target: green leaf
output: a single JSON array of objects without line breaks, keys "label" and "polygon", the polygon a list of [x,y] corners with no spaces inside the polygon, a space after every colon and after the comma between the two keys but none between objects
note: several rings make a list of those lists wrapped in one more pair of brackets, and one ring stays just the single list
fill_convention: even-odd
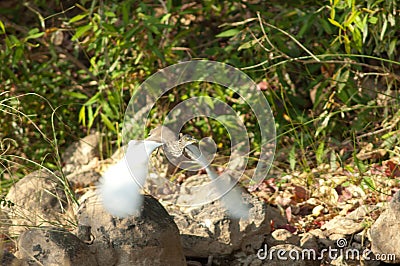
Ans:
[{"label": "green leaf", "polygon": [[347,35],[345,35],[344,34],[343,39],[345,45],[345,49],[346,53],[350,54],[351,52],[350,40],[349,39]]},{"label": "green leaf", "polygon": [[315,16],[313,15],[308,15],[304,20],[303,19],[304,23],[302,27],[300,29],[297,35],[299,37],[297,38],[302,38],[304,35],[305,34],[309,32],[309,31],[313,24],[314,26]]},{"label": "green leaf", "polygon": [[336,21],[330,18],[328,18],[328,21],[332,24],[338,27],[343,30],[344,30],[344,29],[341,24],[340,24]]},{"label": "green leaf", "polygon": [[319,23],[325,31],[326,33],[330,35],[333,34],[332,27],[333,26],[324,19],[319,19],[318,21]]},{"label": "green leaf", "polygon": [[[94,122],[95,117],[96,117],[98,112],[96,112],[95,116],[93,113],[93,108],[90,106],[87,107],[88,113],[88,128],[90,129],[92,126]],[[99,111],[100,106],[98,109]]]},{"label": "green leaf", "polygon": [[362,41],[361,32],[356,28],[355,27],[353,34],[353,40],[358,51],[361,52],[362,50]]},{"label": "green leaf", "polygon": [[363,174],[367,169],[366,165],[360,160],[357,158],[356,153],[356,149],[354,149],[353,155],[353,159],[355,163],[356,166],[361,174]]},{"label": "green leaf", "polygon": [[88,13],[83,13],[85,14],[80,14],[74,17],[69,20],[69,23],[73,23],[79,21],[88,16]]},{"label": "green leaf", "polygon": [[351,182],[347,181],[346,181],[340,185],[343,187],[349,187],[351,184]]},{"label": "green leaf", "polygon": [[241,30],[235,29],[229,29],[229,30],[222,32],[215,36],[219,38],[230,37],[237,35],[240,31]]},{"label": "green leaf", "polygon": [[167,0],[167,5],[166,3],[167,9],[167,10],[171,10],[171,9],[173,5],[173,1],[171,0]]},{"label": "green leaf", "polygon": [[39,32],[40,32],[38,28],[34,28],[30,30],[29,29],[28,36],[31,35],[35,34]]},{"label": "green leaf", "polygon": [[161,19],[160,22],[164,24],[165,23],[168,21],[172,14],[170,13],[165,14]]},{"label": "green leaf", "polygon": [[354,22],[360,13],[358,12],[354,12],[352,13],[351,13],[350,17],[344,22],[344,26],[346,27],[350,25],[350,24]]},{"label": "green leaf", "polygon": [[88,97],[88,96],[82,93],[67,91],[63,91],[63,94],[66,95],[70,96],[74,98],[81,99],[87,99]]},{"label": "green leaf", "polygon": [[334,6],[331,8],[330,17],[330,19],[334,20],[335,18],[335,11],[336,13]]},{"label": "green leaf", "polygon": [[165,61],[165,57],[163,53],[161,53],[159,49],[155,47],[154,46],[152,51],[156,54],[158,58],[162,60],[164,63]]},{"label": "green leaf", "polygon": [[341,93],[342,89],[347,85],[349,79],[350,73],[350,72],[351,71],[347,70],[343,73],[339,70],[337,74],[337,76],[336,81],[338,82],[337,87],[337,92],[340,93]]},{"label": "green leaf", "polygon": [[136,58],[134,62],[134,65],[137,65],[141,60],[143,56],[144,55],[142,51],[140,51]]},{"label": "green leaf", "polygon": [[252,47],[257,43],[257,40],[252,40],[247,42],[246,42],[241,45],[238,47],[238,51],[251,48]]},{"label": "green leaf", "polygon": [[129,16],[130,12],[130,4],[129,6],[128,2],[124,2],[122,8],[122,19],[125,25],[127,25],[129,23],[130,15]]},{"label": "green leaf", "polygon": [[381,136],[382,139],[385,140],[391,137],[396,134],[398,133],[394,131],[392,132],[390,132]]},{"label": "green leaf", "polygon": [[376,24],[378,20],[378,18],[376,17],[370,17],[369,19],[368,17],[368,22],[372,24]]},{"label": "green leaf", "polygon": [[359,16],[358,15],[354,21],[355,25],[361,30],[363,30],[366,20],[367,16],[364,16],[364,18],[362,18]]},{"label": "green leaf", "polygon": [[40,37],[44,35],[46,33],[42,32],[39,32],[39,29],[37,28],[35,28],[33,29],[28,32],[28,36],[25,39],[25,41],[31,39],[35,39]]},{"label": "green leaf", "polygon": [[81,122],[83,126],[86,126],[86,117],[85,106],[82,106],[79,113],[79,117],[78,121],[80,124]]},{"label": "green leaf", "polygon": [[71,39],[73,41],[74,41],[78,40],[81,36],[92,28],[93,27],[89,24],[87,25],[85,25],[78,28],[77,29],[75,33]]},{"label": "green leaf", "polygon": [[363,177],[362,183],[368,187],[369,188],[375,191],[376,190],[376,186],[374,182],[371,178],[372,177],[368,177],[367,176]]},{"label": "green leaf", "polygon": [[13,64],[17,64],[15,63],[20,60],[23,56],[24,55],[24,51],[22,47],[21,46],[17,46],[15,52],[13,59]]},{"label": "green leaf", "polygon": [[116,132],[116,130],[114,126],[108,118],[107,116],[102,113],[100,113],[101,117],[101,118],[103,122],[111,131]]},{"label": "green leaf", "polygon": [[388,22],[385,16],[383,16],[384,21],[383,24],[380,35],[380,40],[382,41],[385,35],[387,27]]},{"label": "green leaf", "polygon": [[18,47],[22,47],[22,42],[14,35],[9,35],[8,37],[10,38],[6,38],[7,44],[9,47],[10,48]]},{"label": "green leaf", "polygon": [[362,23],[362,28],[360,28],[361,32],[362,30],[363,36],[362,42],[365,43],[368,35],[368,24],[367,22],[368,18],[369,17],[365,16]]},{"label": "green leaf", "polygon": [[324,159],[325,153],[325,143],[323,142],[321,142],[318,147],[316,153],[316,160],[318,165],[322,164]]},{"label": "green leaf", "polygon": [[105,13],[104,11],[104,15],[107,17],[116,17],[116,14],[115,13],[110,11],[106,11]]},{"label": "green leaf", "polygon": [[0,28],[1,30],[0,34],[2,34],[6,33],[5,27],[2,21],[0,19]]},{"label": "green leaf", "polygon": [[100,92],[97,92],[94,96],[89,99],[85,104],[86,106],[91,105],[96,102],[97,102],[97,101],[101,94]]},{"label": "green leaf", "polygon": [[355,169],[350,165],[347,165],[343,168],[346,170],[350,172],[351,173],[355,173]]},{"label": "green leaf", "polygon": [[396,47],[397,41],[398,41],[397,38],[394,38],[390,43],[389,45],[388,54],[390,56],[394,54],[394,51]]},{"label": "green leaf", "polygon": [[107,102],[102,102],[102,107],[105,115],[109,118],[116,118],[115,115],[110,106]]}]

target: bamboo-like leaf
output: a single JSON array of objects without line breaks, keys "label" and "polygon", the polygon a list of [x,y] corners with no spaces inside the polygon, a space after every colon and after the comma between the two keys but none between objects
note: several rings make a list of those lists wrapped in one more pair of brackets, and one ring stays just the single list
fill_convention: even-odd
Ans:
[{"label": "bamboo-like leaf", "polygon": [[316,156],[317,164],[319,164],[319,165],[323,163],[323,161],[325,153],[325,143],[322,141],[318,146],[316,153]]},{"label": "bamboo-like leaf", "polygon": [[380,40],[382,41],[385,35],[387,27],[388,22],[385,15],[382,16],[384,21],[383,22],[382,30],[381,31],[380,36]]},{"label": "bamboo-like leaf", "polygon": [[367,186],[369,188],[375,191],[376,190],[376,186],[374,181],[369,177],[365,176],[362,181],[363,181],[363,184]]},{"label": "bamboo-like leaf", "polygon": [[83,13],[85,14],[80,14],[75,16],[69,20],[69,23],[73,23],[81,20],[88,16],[88,13]]},{"label": "bamboo-like leaf", "polygon": [[77,40],[84,34],[92,28],[93,27],[89,24],[87,25],[85,25],[78,28],[77,29],[75,33],[71,39],[72,41],[76,41]]},{"label": "bamboo-like leaf", "polygon": [[79,115],[78,123],[79,122],[80,124],[81,122],[83,126],[86,126],[86,117],[85,106],[83,105],[80,110]]},{"label": "bamboo-like leaf", "polygon": [[97,102],[97,101],[101,94],[99,91],[98,93],[97,93],[86,102],[85,105],[91,105],[96,102]]},{"label": "bamboo-like leaf", "polygon": [[63,94],[70,96],[74,98],[81,99],[87,99],[88,97],[88,96],[82,93],[67,91],[63,91]]},{"label": "bamboo-like leaf", "polygon": [[328,18],[328,21],[332,24],[338,27],[343,30],[344,30],[344,29],[341,24],[338,24],[340,23],[330,18]]},{"label": "bamboo-like leaf", "polygon": [[105,114],[101,113],[100,114],[101,118],[103,122],[107,127],[108,128],[114,132],[116,132],[116,130],[113,124],[112,123]]},{"label": "bamboo-like leaf", "polygon": [[2,21],[0,19],[0,28],[1,30],[0,34],[2,34],[6,33],[5,27]]},{"label": "bamboo-like leaf", "polygon": [[227,37],[231,37],[236,35],[241,31],[237,29],[229,29],[229,30],[222,32],[215,36],[219,38]]}]

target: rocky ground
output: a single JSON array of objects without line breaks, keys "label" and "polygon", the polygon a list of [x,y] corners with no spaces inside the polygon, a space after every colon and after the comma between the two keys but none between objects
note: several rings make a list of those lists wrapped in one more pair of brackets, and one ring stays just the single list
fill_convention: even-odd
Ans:
[{"label": "rocky ground", "polygon": [[[65,180],[60,174],[42,170],[31,173],[16,183],[5,198],[12,204],[2,206],[2,250],[1,255],[2,265],[231,265],[382,265],[400,263],[400,194],[396,192],[388,204],[384,201],[361,201],[356,195],[366,193],[342,182],[340,191],[324,184],[317,188],[313,196],[305,189],[294,182],[288,182],[277,189],[271,181],[265,183],[262,188],[251,188],[252,193],[245,194],[244,199],[251,207],[249,219],[230,219],[219,201],[196,207],[178,207],[164,200],[146,196],[141,216],[121,219],[110,216],[103,208],[95,191],[95,185],[107,164],[113,164],[113,158],[100,163],[98,153],[98,135],[90,135],[69,148],[64,155],[64,168]],[[342,175],[330,176],[334,183]],[[66,189],[68,182],[73,190]],[[331,200],[331,205],[321,199]],[[332,206],[339,206],[333,211]]]}]

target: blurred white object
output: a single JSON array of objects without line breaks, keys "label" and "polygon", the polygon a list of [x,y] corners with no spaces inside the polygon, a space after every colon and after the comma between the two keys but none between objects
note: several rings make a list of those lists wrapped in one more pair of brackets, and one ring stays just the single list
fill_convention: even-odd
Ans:
[{"label": "blurred white object", "polygon": [[167,127],[161,126],[152,130],[149,137],[144,140],[131,140],[128,145],[125,155],[118,163],[110,167],[103,175],[100,180],[98,187],[98,191],[103,205],[107,212],[114,216],[122,218],[132,215],[136,215],[140,214],[140,209],[143,203],[143,196],[140,192],[146,180],[148,173],[148,166],[150,157],[155,149],[163,145],[178,154],[182,152],[185,146],[195,142],[196,140],[192,138],[185,137],[178,140],[177,135]]},{"label": "blurred white object", "polygon": [[164,150],[172,156],[178,158],[185,152],[191,160],[197,162],[200,166],[205,168],[210,179],[215,182],[215,191],[221,198],[223,205],[227,208],[229,215],[233,218],[247,218],[249,213],[249,207],[244,203],[242,195],[242,189],[238,187],[229,175],[218,176],[198,147],[194,143],[198,141],[186,134],[179,139],[169,128],[162,126],[156,128],[150,132],[150,136],[144,140],[131,140],[128,145],[125,155],[119,162],[108,169],[101,178],[98,186],[98,190],[103,206],[111,215],[123,218],[132,215],[136,215],[140,214],[140,209],[143,203],[143,196],[140,191],[147,179],[149,159],[154,150],[165,144]]},{"label": "blurred white object", "polygon": [[112,215],[122,218],[131,215],[138,214],[143,203],[143,196],[140,191],[144,184],[148,173],[148,164],[151,153],[164,143],[148,140],[131,140],[128,145],[127,150],[123,158],[116,164],[110,167],[104,174],[100,180],[100,183],[98,189],[104,208]]},{"label": "blurred white object", "polygon": [[221,197],[220,199],[223,205],[227,210],[230,217],[232,218],[239,219],[241,218],[246,219],[249,217],[250,207],[244,202],[243,198],[242,193],[245,193],[241,187],[237,186],[235,181],[226,173],[221,176],[219,176],[215,170],[210,166],[208,161],[196,145],[192,144],[185,146],[185,151],[189,158],[195,161],[203,167],[204,167],[210,179],[215,182],[215,186],[216,192]]}]

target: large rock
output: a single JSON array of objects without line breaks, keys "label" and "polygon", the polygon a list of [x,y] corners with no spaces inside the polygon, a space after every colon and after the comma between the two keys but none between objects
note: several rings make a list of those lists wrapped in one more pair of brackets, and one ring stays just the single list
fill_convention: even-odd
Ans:
[{"label": "large rock", "polygon": [[22,265],[44,265],[48,266],[69,265],[91,266],[96,265],[95,257],[91,253],[87,245],[80,240],[79,238],[65,230],[60,228],[34,228],[21,234],[18,240],[18,250],[15,255],[19,259],[22,261]]},{"label": "large rock", "polygon": [[249,194],[244,194],[244,201],[250,204],[250,211],[248,219],[236,219],[230,218],[224,206],[218,201],[199,206],[187,207],[179,207],[172,205],[166,206],[167,210],[173,215],[175,221],[180,231],[185,255],[191,257],[201,257],[206,258],[211,255],[218,256],[228,256],[234,252],[242,251],[248,254],[255,254],[265,240],[267,235],[271,233],[272,224],[278,227],[287,223],[286,219],[282,217],[280,213],[277,209],[270,206],[263,201]]},{"label": "large rock", "polygon": [[182,247],[177,226],[162,206],[153,198],[149,196],[145,196],[142,213],[139,217],[132,216],[122,219],[111,216],[104,210],[98,196],[95,192],[90,191],[82,197],[82,204],[78,214],[79,236],[87,242],[91,242],[90,248],[95,256],[99,265],[109,266],[110,265],[185,265],[185,258],[182,251]]},{"label": "large rock", "polygon": [[71,226],[71,221],[75,221],[69,198],[65,191],[67,184],[64,185],[60,178],[49,172],[44,170],[38,170],[26,176],[13,185],[7,194],[6,199],[13,203],[13,206],[8,206],[3,209],[4,213],[9,217],[11,224],[9,231],[9,235],[18,235],[28,227],[50,225]]},{"label": "large rock", "polygon": [[93,169],[98,163],[99,157],[99,145],[101,137],[99,133],[95,133],[85,137],[69,146],[65,151],[62,156],[64,167],[63,165],[63,170],[65,174],[69,174],[75,172],[82,172]]},{"label": "large rock", "polygon": [[393,196],[388,208],[382,213],[372,226],[370,232],[371,239],[372,245],[372,250],[374,254],[381,254],[381,260],[387,263],[400,263],[400,233],[400,190]]},{"label": "large rock", "polygon": [[357,233],[365,229],[365,225],[364,220],[369,218],[368,216],[376,207],[374,206],[364,205],[359,207],[355,210],[351,212],[344,217],[339,215],[334,217],[334,218],[323,225],[320,229],[326,230],[325,233],[327,235],[339,234],[344,235],[352,235]]}]

